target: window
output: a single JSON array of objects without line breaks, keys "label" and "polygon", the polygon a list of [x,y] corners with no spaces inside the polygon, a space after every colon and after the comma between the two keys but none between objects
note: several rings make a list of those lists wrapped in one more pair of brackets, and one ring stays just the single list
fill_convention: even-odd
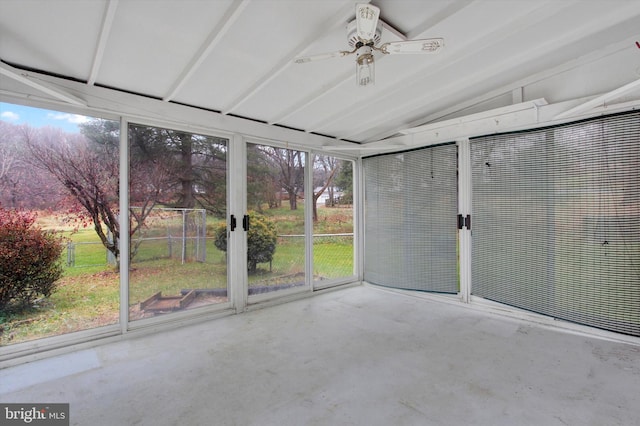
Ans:
[{"label": "window", "polygon": [[[39,229],[51,234],[61,249],[55,266],[45,274],[23,274],[8,270],[20,260],[41,265],[41,260],[29,256],[27,239],[15,245],[6,237],[0,243],[0,252],[19,250],[23,253],[9,262],[0,262],[0,268],[4,268],[2,275],[10,278],[0,283],[4,289],[26,284],[31,287],[37,280],[53,281],[50,295],[39,293],[32,295],[26,305],[14,297],[5,302],[0,313],[0,344],[5,345],[50,336],[115,324],[119,321],[119,271],[113,260],[119,255],[114,235],[118,234],[118,180],[119,122],[10,104],[0,104],[2,115],[0,129],[0,215],[17,214],[34,222],[29,229]],[[28,237],[33,242],[31,233]]]}]

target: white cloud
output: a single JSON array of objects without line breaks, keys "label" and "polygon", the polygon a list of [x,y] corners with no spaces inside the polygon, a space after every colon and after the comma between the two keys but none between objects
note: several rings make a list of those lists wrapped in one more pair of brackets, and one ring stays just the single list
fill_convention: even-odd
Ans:
[{"label": "white cloud", "polygon": [[17,121],[21,118],[20,117],[17,113],[10,111],[5,111],[0,114],[0,118],[4,119],[8,121]]},{"label": "white cloud", "polygon": [[61,120],[66,121],[73,124],[80,124],[89,121],[89,118],[85,116],[75,114],[63,113],[49,113],[46,117],[56,120]]}]

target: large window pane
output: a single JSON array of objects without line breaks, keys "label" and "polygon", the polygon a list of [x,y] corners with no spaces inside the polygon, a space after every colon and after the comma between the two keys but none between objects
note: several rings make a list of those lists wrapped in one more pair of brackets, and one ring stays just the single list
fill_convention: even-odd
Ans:
[{"label": "large window pane", "polygon": [[[119,276],[117,264],[111,260],[117,258],[118,212],[119,123],[113,121],[9,104],[1,104],[0,132],[0,261],[0,346],[118,323],[119,316]],[[52,242],[61,249],[51,251],[45,240]]]},{"label": "large window pane", "polygon": [[313,165],[314,192],[313,197],[313,265],[314,281],[316,285],[326,280],[354,276],[353,225],[353,162],[336,158],[331,156],[315,155]]},{"label": "large window pane", "polygon": [[257,294],[286,289],[305,285],[305,260],[304,167],[307,154],[300,151],[255,144],[247,144],[247,202],[250,219],[250,228],[247,234],[248,242],[248,252],[249,294]]},{"label": "large window pane", "polygon": [[129,306],[131,321],[227,301],[227,267],[226,244],[217,243],[216,235],[225,234],[226,196],[226,168],[227,140],[220,138],[167,129],[138,125],[129,125],[130,158],[130,214],[131,222]]}]

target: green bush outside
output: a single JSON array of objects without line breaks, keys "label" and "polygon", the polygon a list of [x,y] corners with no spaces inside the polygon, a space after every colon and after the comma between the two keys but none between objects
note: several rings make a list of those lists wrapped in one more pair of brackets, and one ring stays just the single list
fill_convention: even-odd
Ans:
[{"label": "green bush outside", "polygon": [[[277,234],[274,222],[263,215],[253,212],[248,213],[250,226],[247,235],[247,242],[248,246],[247,261],[249,273],[255,273],[259,263],[271,262],[275,253],[277,241]],[[215,240],[215,245],[219,250],[227,252],[227,231],[226,224],[222,224],[216,229]]]}]

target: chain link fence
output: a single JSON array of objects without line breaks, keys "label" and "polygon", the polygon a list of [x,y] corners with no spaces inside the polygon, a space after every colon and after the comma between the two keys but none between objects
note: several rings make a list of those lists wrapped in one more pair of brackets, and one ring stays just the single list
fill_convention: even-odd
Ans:
[{"label": "chain link fence", "polygon": [[[143,226],[131,237],[131,249],[134,254],[132,262],[139,262],[162,259],[173,259],[178,260],[183,264],[187,262],[207,262],[206,210],[202,209],[179,209],[159,208],[147,217]],[[109,264],[115,264],[116,260],[112,253],[107,250],[101,242],[71,242],[67,244],[64,255],[68,267],[85,267]]]}]

